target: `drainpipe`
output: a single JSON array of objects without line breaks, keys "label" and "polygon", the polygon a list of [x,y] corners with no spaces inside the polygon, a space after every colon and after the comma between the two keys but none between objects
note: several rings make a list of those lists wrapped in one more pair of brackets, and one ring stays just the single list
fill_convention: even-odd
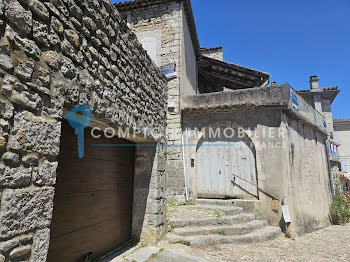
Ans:
[{"label": "drainpipe", "polygon": [[[185,150],[184,137],[184,133],[182,133],[182,146],[183,160],[184,176],[185,187],[186,201],[190,200],[189,199],[188,191],[187,178],[187,172],[186,163]],[[186,133],[186,137],[187,135],[187,129],[185,131]]]},{"label": "drainpipe", "polygon": [[325,141],[326,150],[328,165],[329,178],[330,182],[330,188],[333,201],[334,199],[334,191],[332,177],[331,169],[330,154],[328,146],[328,143],[330,143],[330,141],[331,140],[327,139]]}]

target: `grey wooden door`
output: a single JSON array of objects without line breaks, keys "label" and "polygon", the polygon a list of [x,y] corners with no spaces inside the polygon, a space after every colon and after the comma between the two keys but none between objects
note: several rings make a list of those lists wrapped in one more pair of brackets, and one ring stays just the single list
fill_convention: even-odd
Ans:
[{"label": "grey wooden door", "polygon": [[256,169],[255,154],[250,140],[247,137],[239,138],[237,134],[232,137],[225,137],[221,131],[220,137],[205,137],[200,143],[197,149],[197,193],[199,197],[220,198],[244,198],[258,195],[256,187],[238,178],[233,179],[233,174],[238,176],[256,185],[257,178],[256,175]]}]

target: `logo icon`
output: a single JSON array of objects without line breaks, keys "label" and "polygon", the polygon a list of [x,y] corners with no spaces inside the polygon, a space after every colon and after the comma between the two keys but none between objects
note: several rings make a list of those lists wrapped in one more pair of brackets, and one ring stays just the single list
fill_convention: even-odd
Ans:
[{"label": "logo icon", "polygon": [[89,105],[85,105],[78,104],[69,112],[64,116],[65,120],[66,118],[71,126],[71,127],[75,129],[75,133],[78,137],[78,148],[79,158],[83,158],[84,156],[84,129],[89,125],[91,120],[95,117],[94,116],[91,112],[91,106]]}]

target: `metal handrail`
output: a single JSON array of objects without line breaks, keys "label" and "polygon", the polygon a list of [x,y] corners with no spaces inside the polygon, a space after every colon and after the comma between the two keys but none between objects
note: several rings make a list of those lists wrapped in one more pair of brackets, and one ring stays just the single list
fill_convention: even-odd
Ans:
[{"label": "metal handrail", "polygon": [[[243,178],[233,174],[231,175],[236,178],[236,177],[256,187],[258,190],[263,192],[273,197],[274,199],[279,200],[282,198],[271,193],[264,189],[263,189],[257,185]],[[234,180],[231,182],[235,182]]]}]

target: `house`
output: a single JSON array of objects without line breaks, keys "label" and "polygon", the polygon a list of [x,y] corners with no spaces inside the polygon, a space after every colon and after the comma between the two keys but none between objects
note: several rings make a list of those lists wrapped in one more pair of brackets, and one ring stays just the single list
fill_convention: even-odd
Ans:
[{"label": "house", "polygon": [[[331,126],[332,120],[319,107],[310,102],[304,93],[296,91],[288,84],[278,85],[273,83],[269,86],[269,74],[253,69],[223,61],[223,47],[200,48],[190,1],[154,0],[146,1],[136,0],[121,2],[115,5],[129,26],[157,65],[162,68],[167,68],[168,81],[167,148],[166,184],[166,199],[180,203],[201,198],[252,200],[255,205],[253,209],[261,218],[268,219],[272,225],[279,225],[283,218],[279,203],[287,204],[292,220],[290,230],[293,234],[298,235],[329,224],[329,204],[331,200],[331,186],[326,142],[328,138],[327,121]],[[339,91],[331,89],[327,94],[331,95]]]},{"label": "house", "polygon": [[334,136],[336,137],[339,142],[340,146],[339,147],[339,158],[341,162],[341,171],[349,180],[350,178],[350,172],[348,168],[348,164],[350,163],[350,119],[333,119],[334,132]]}]

